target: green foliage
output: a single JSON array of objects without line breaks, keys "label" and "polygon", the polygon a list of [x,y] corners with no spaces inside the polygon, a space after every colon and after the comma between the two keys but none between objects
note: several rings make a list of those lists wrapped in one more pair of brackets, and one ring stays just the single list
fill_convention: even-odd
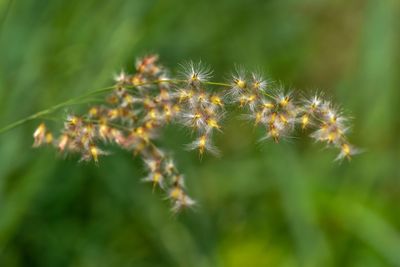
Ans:
[{"label": "green foliage", "polygon": [[[141,162],[124,151],[114,150],[114,156],[102,159],[98,167],[92,164],[78,164],[76,158],[61,159],[50,149],[32,150],[32,132],[39,122],[30,122],[0,136],[0,266],[298,266],[400,266],[400,178],[398,165],[400,154],[398,107],[400,103],[399,50],[398,22],[400,6],[397,1],[259,0],[185,1],[181,0],[161,1],[93,1],[12,1],[4,0],[0,2],[0,122],[2,126],[68,99],[112,84],[112,75],[122,68],[132,71],[134,58],[149,52],[157,52],[170,69],[186,59],[201,60],[213,66],[217,80],[224,80],[233,63],[243,63],[247,68],[258,67],[266,70],[271,77],[294,87],[310,91],[320,88],[353,115],[354,130],[350,140],[367,151],[350,162],[333,163],[334,152],[322,151],[322,147],[303,138],[289,144],[257,143],[260,134],[232,115],[225,124],[224,133],[216,136],[216,143],[223,153],[222,158],[205,157],[199,162],[197,154],[185,151],[181,145],[192,140],[188,133],[176,127],[168,127],[161,142],[163,147],[175,151],[176,164],[186,175],[190,194],[200,203],[196,209],[173,217],[168,210],[168,203],[160,201],[161,196],[139,181],[144,175]],[[53,115],[63,118],[64,112]]]}]

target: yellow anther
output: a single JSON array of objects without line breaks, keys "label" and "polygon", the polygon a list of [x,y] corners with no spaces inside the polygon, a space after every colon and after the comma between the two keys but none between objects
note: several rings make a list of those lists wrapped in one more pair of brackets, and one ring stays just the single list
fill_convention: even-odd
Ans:
[{"label": "yellow anther", "polygon": [[200,137],[199,142],[199,147],[203,147],[204,148],[206,144],[207,137],[204,135]]},{"label": "yellow anther", "polygon": [[170,192],[170,198],[177,200],[182,198],[183,194],[183,192],[181,188],[175,186]]},{"label": "yellow anther", "polygon": [[238,87],[242,89],[244,89],[246,87],[246,83],[245,81],[241,79],[237,79],[235,82]]},{"label": "yellow anther", "polygon": [[345,143],[345,144],[342,145],[342,151],[345,156],[349,156],[351,152],[351,149],[349,145]]},{"label": "yellow anther", "polygon": [[270,103],[264,103],[263,106],[265,109],[273,109],[275,107],[274,104]]},{"label": "yellow anther", "polygon": [[208,118],[207,123],[211,128],[215,128],[219,129],[221,127],[217,124],[219,123],[214,119],[209,119]]},{"label": "yellow anther", "polygon": [[248,102],[252,102],[256,99],[256,95],[251,95],[247,97],[247,100]]},{"label": "yellow anther", "polygon": [[223,105],[220,97],[216,96],[212,96],[211,98],[211,102],[216,105],[221,106]]},{"label": "yellow anther", "polygon": [[289,103],[289,97],[287,96],[281,99],[279,104],[283,107],[286,107]]},{"label": "yellow anther", "polygon": [[98,158],[99,152],[98,148],[96,146],[92,145],[91,147],[90,145],[90,152],[92,157],[95,162],[98,162]]},{"label": "yellow anther", "polygon": [[140,84],[141,84],[141,82],[140,78],[139,78],[136,76],[134,76],[131,81],[134,86],[136,86]]},{"label": "yellow anther", "polygon": [[92,107],[89,111],[89,115],[92,117],[96,117],[98,115],[99,111],[97,107]]},{"label": "yellow anther", "polygon": [[35,131],[33,137],[34,135],[35,140],[36,139],[44,135],[46,131],[46,127],[44,123],[41,123]]},{"label": "yellow anther", "polygon": [[256,125],[260,123],[262,118],[262,113],[261,112],[257,112],[255,116],[255,123]]},{"label": "yellow anther", "polygon": [[281,115],[279,116],[281,121],[285,124],[289,123],[288,122],[288,120],[283,114],[279,114]]},{"label": "yellow anther", "polygon": [[305,114],[304,116],[303,114],[301,121],[303,130],[304,129],[305,129],[309,123],[309,116]]},{"label": "yellow anther", "polygon": [[48,144],[52,143],[54,138],[53,137],[52,133],[48,132],[45,137],[45,142]]}]

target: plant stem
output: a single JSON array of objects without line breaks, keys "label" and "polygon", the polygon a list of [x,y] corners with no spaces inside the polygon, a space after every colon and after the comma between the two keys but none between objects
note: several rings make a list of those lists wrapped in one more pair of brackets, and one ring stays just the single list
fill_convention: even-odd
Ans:
[{"label": "plant stem", "polygon": [[8,125],[0,129],[0,134],[1,134],[12,129],[17,127],[27,122],[41,117],[42,116],[49,114],[56,111],[57,110],[64,107],[76,104],[81,104],[76,102],[77,101],[94,94],[105,92],[110,90],[114,88],[114,86],[112,87],[108,87],[95,90],[89,92],[81,96],[74,98],[68,100],[53,106],[47,109],[38,112],[22,119]]},{"label": "plant stem", "polygon": [[[66,107],[71,105],[87,103],[91,101],[82,102],[78,102],[78,101],[90,96],[110,91],[110,90],[115,89],[115,86],[107,87],[90,91],[82,95],[75,98],[70,99],[66,101],[53,106],[47,109],[38,112],[8,125],[4,127],[0,128],[0,134],[1,134],[19,126],[29,121],[37,119],[45,115],[52,113],[61,108]],[[177,83],[175,84],[184,83],[188,82],[184,80],[176,80],[172,79],[170,80],[158,80],[149,82],[145,82],[141,83],[131,86],[124,86],[130,88],[128,87],[134,88],[140,86],[152,84],[167,83]],[[210,85],[226,87],[230,87],[231,85],[226,83],[216,82],[207,82],[207,81],[202,84]],[[267,95],[271,97],[273,96]]]}]

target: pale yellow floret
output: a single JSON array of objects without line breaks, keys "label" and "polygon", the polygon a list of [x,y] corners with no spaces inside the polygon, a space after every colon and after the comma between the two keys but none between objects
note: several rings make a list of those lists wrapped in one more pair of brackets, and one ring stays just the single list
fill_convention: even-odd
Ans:
[{"label": "pale yellow floret", "polygon": [[235,82],[238,87],[242,89],[245,89],[246,85],[246,81],[245,81],[241,79],[237,79]]},{"label": "pale yellow floret", "polygon": [[92,107],[91,109],[90,107],[89,114],[91,117],[96,117],[98,115],[99,111],[97,107]]},{"label": "pale yellow floret", "polygon": [[211,102],[216,105],[220,106],[224,106],[223,105],[221,98],[217,96],[212,96],[211,98]]},{"label": "pale yellow floret", "polygon": [[93,159],[96,163],[98,162],[99,150],[96,146],[92,145],[91,147],[90,145],[90,153]]},{"label": "pale yellow floret", "polygon": [[64,135],[66,134],[62,135],[59,142],[58,147],[60,151],[64,151],[68,143],[69,139],[68,135]]},{"label": "pale yellow floret", "polygon": [[309,124],[309,117],[306,113],[305,115],[303,115],[301,119],[302,129],[305,129]]},{"label": "pale yellow floret", "polygon": [[281,121],[285,124],[288,124],[288,120],[285,115],[281,114],[280,113],[279,117]]},{"label": "pale yellow floret", "polygon": [[261,122],[262,118],[262,112],[256,112],[255,117],[255,125],[257,125]]},{"label": "pale yellow floret", "polygon": [[218,123],[215,119],[210,118],[210,119],[207,120],[207,125],[211,127],[212,128],[220,129],[220,127]]},{"label": "pale yellow floret", "polygon": [[344,144],[343,143],[341,147],[342,151],[342,153],[345,154],[343,155],[347,157],[350,156],[351,152],[351,149],[349,145],[345,143]]},{"label": "pale yellow floret", "polygon": [[52,133],[48,132],[47,134],[46,132],[45,141],[48,145],[49,144],[52,143],[54,139]]},{"label": "pale yellow floret", "polygon": [[274,104],[270,103],[264,103],[263,106],[265,109],[272,109],[276,106]]},{"label": "pale yellow floret", "polygon": [[281,107],[286,107],[289,103],[289,97],[287,96],[285,97],[284,97],[280,100],[279,105],[280,103]]},{"label": "pale yellow floret", "polygon": [[44,135],[46,131],[46,127],[44,123],[41,123],[35,131],[33,135],[34,138],[36,139]]},{"label": "pale yellow floret", "polygon": [[183,194],[184,194],[182,189],[180,187],[174,186],[176,187],[173,187],[169,194],[170,198],[171,198],[175,200],[183,199],[182,198]]},{"label": "pale yellow floret", "polygon": [[204,135],[200,137],[198,143],[198,147],[200,154],[203,154],[206,146],[207,141],[207,137],[208,136]]}]

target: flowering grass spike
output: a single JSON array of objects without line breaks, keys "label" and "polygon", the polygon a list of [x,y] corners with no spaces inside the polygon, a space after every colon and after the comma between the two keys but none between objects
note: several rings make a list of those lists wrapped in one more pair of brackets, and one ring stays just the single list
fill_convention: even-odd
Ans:
[{"label": "flowering grass spike", "polygon": [[[350,158],[359,151],[347,141],[346,135],[349,129],[348,121],[340,110],[317,94],[308,99],[296,99],[294,92],[287,91],[282,85],[276,85],[258,73],[249,73],[240,67],[227,83],[210,82],[212,71],[200,63],[191,62],[184,65],[181,78],[170,77],[167,71],[158,61],[158,55],[149,55],[136,61],[136,72],[132,74],[121,72],[115,76],[115,84],[111,89],[98,92],[111,91],[102,104],[91,106],[85,114],[77,115],[69,114],[59,136],[55,139],[44,123],[40,124],[33,134],[35,147],[47,144],[53,144],[61,154],[80,154],[82,161],[93,161],[97,163],[100,157],[110,154],[106,151],[107,144],[112,143],[142,158],[148,174],[142,180],[151,183],[154,188],[161,188],[172,203],[172,210],[176,212],[183,208],[192,206],[196,203],[187,195],[183,176],[179,171],[170,155],[153,142],[159,137],[161,129],[166,125],[171,123],[180,124],[190,129],[196,136],[193,142],[185,146],[190,150],[197,150],[201,157],[207,153],[219,155],[219,151],[213,143],[212,139],[214,134],[223,131],[222,122],[226,115],[225,106],[234,104],[243,110],[245,118],[251,120],[253,124],[265,128],[265,135],[261,139],[271,139],[277,143],[283,138],[294,135],[296,130],[310,130],[312,138],[339,150],[338,159]],[[219,87],[219,90],[210,90],[210,87]]]}]

